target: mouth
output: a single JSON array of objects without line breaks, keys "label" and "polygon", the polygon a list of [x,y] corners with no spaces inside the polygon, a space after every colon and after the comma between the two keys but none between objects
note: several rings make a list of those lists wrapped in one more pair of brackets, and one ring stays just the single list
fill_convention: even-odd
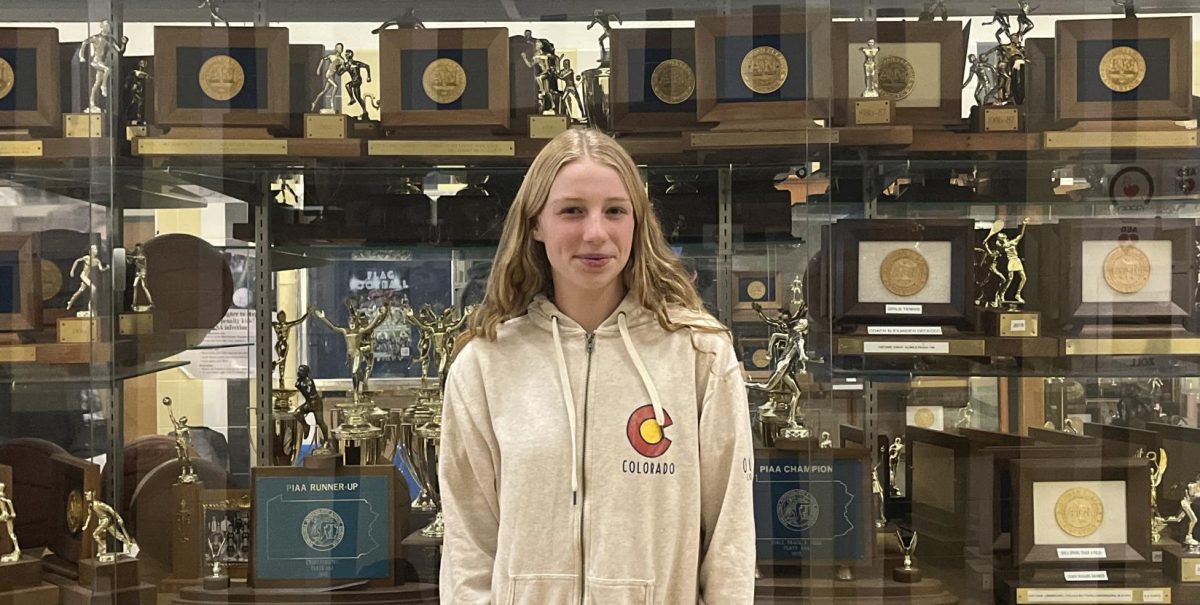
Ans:
[{"label": "mouth", "polygon": [[577,255],[575,258],[579,260],[587,266],[596,268],[605,266],[614,256],[601,254],[586,254],[584,255]]}]

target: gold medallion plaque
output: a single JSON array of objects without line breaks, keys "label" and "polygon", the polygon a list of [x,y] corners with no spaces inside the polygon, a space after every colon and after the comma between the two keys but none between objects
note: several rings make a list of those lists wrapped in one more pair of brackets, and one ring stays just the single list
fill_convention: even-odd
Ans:
[{"label": "gold medallion plaque", "polygon": [[761,46],[751,50],[743,57],[740,70],[743,83],[751,90],[759,94],[769,94],[776,91],[782,87],[788,77],[788,65],[786,57],[777,49],[767,46]]},{"label": "gold medallion plaque", "polygon": [[914,295],[920,292],[927,284],[929,275],[929,266],[924,257],[917,251],[907,248],[903,248],[891,251],[880,264],[880,278],[885,288],[895,295],[905,297]]},{"label": "gold medallion plaque", "polygon": [[755,367],[760,368],[766,368],[769,363],[769,353],[764,349],[756,349],[752,355],[752,362]]},{"label": "gold medallion plaque", "polygon": [[61,269],[54,263],[44,259],[41,261],[42,295],[43,301],[49,300],[57,295],[63,287],[63,277]]},{"label": "gold medallion plaque", "polygon": [[1144,252],[1131,245],[1119,245],[1106,256],[1103,265],[1103,272],[1105,281],[1112,289],[1125,294],[1135,293],[1141,290],[1148,282],[1151,272],[1151,262]]},{"label": "gold medallion plaque", "polygon": [[763,281],[755,280],[746,285],[746,292],[749,297],[754,300],[760,300],[767,294],[767,286]]},{"label": "gold medallion plaque", "polygon": [[1055,519],[1058,526],[1066,533],[1075,537],[1087,537],[1099,529],[1103,522],[1104,514],[1103,501],[1089,488],[1078,487],[1066,490],[1057,500],[1055,507]]},{"label": "gold medallion plaque", "polygon": [[210,58],[203,63],[198,73],[199,84],[204,94],[216,101],[228,101],[237,96],[243,89],[245,82],[245,73],[239,62],[227,55],[217,55]]},{"label": "gold medallion plaque", "polygon": [[923,428],[929,428],[933,426],[935,419],[934,413],[930,409],[922,407],[918,409],[914,415],[914,421],[917,426]]},{"label": "gold medallion plaque", "polygon": [[467,75],[464,69],[458,62],[448,58],[438,58],[430,63],[425,69],[421,79],[424,91],[429,98],[439,104],[451,103],[459,99],[465,91],[467,84]]},{"label": "gold medallion plaque", "polygon": [[882,58],[877,65],[877,74],[881,98],[897,101],[907,98],[911,93],[915,85],[916,77],[915,71],[911,63],[902,57],[888,55]]},{"label": "gold medallion plaque", "polygon": [[1131,47],[1125,46],[1118,46],[1105,53],[1099,64],[1099,74],[1104,85],[1113,91],[1122,93],[1132,91],[1142,83],[1146,75],[1147,67],[1145,59],[1139,51]]},{"label": "gold medallion plaque", "polygon": [[667,59],[656,66],[651,75],[651,86],[653,94],[662,102],[673,105],[682,103],[691,97],[695,89],[695,76],[691,67],[684,61],[677,59]]},{"label": "gold medallion plaque", "polygon": [[77,490],[72,490],[68,497],[66,515],[67,527],[73,533],[81,532],[84,528],[83,526],[85,519],[85,512],[83,495]]},{"label": "gold medallion plaque", "polygon": [[12,66],[4,59],[0,57],[0,99],[5,98],[12,90],[15,84],[15,76]]}]

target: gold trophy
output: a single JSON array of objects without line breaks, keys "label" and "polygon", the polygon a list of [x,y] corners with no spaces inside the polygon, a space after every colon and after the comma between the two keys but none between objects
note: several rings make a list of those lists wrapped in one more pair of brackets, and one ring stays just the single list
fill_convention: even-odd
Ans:
[{"label": "gold trophy", "polygon": [[777,430],[777,437],[788,440],[808,439],[812,432],[803,424],[804,414],[799,409],[801,392],[795,376],[807,373],[806,364],[812,360],[806,350],[806,338],[808,331],[807,306],[802,297],[801,278],[797,275],[792,286],[792,300],[787,311],[779,310],[776,318],[769,318],[758,303],[753,304],[754,309],[761,319],[773,329],[767,348],[771,357],[772,373],[764,383],[747,383],[747,388],[767,392],[767,401],[758,408],[760,425],[766,437],[776,438],[775,431],[771,425],[778,423],[780,408],[787,410],[787,418],[784,425]]},{"label": "gold trophy", "polygon": [[[980,254],[979,264],[987,267],[977,284],[980,292],[975,303],[988,309],[1004,309],[998,316],[998,331],[1000,336],[1025,337],[1035,337],[1039,335],[1040,312],[1023,312],[1024,303],[1023,291],[1027,281],[1026,270],[1018,248],[1025,235],[1029,219],[1022,219],[1019,235],[1011,238],[1002,232],[1005,226],[1004,220],[996,220],[976,251]],[[1000,265],[1002,260],[1005,271],[1001,272]]]},{"label": "gold trophy", "polygon": [[310,307],[310,311],[321,321],[344,337],[347,350],[347,362],[352,376],[352,396],[350,402],[336,404],[344,415],[339,425],[331,431],[341,445],[340,450],[346,455],[347,445],[356,444],[360,451],[362,464],[372,464],[376,462],[380,452],[380,443],[385,431],[371,422],[370,417],[378,414],[374,407],[368,388],[368,381],[374,365],[373,338],[375,331],[387,317],[391,308],[389,303],[385,303],[372,319],[364,310],[351,309],[346,327],[337,326],[327,319],[323,310]]},{"label": "gold trophy", "polygon": [[[417,401],[403,413],[400,428],[400,439],[404,446],[402,456],[417,478],[423,489],[412,506],[418,510],[437,511],[432,522],[420,531],[423,536],[431,538],[443,538],[444,524],[436,482],[438,457],[440,450],[442,395],[454,345],[454,337],[475,309],[474,305],[467,307],[460,315],[452,306],[439,314],[428,303],[415,312],[405,298],[399,309],[404,320],[419,331],[418,356],[422,369],[421,386],[417,390]],[[428,385],[428,370],[431,364],[431,355],[437,355],[438,386]]]},{"label": "gold trophy", "polygon": [[1168,525],[1167,520],[1160,515],[1157,503],[1157,492],[1166,470],[1168,461],[1166,451],[1160,448],[1157,452],[1147,452],[1141,449],[1137,450],[1136,457],[1147,459],[1150,473],[1150,489],[1151,535],[1153,544],[1159,544],[1162,539],[1162,533]]},{"label": "gold trophy", "polygon": [[[101,562],[112,562],[123,556],[135,559],[139,551],[139,546],[126,530],[122,519],[114,509],[96,497],[94,491],[88,489],[84,494],[87,515],[81,527],[87,527],[94,518],[97,522],[92,534],[95,545],[96,559]],[[106,534],[122,544],[120,552],[109,552]]]},{"label": "gold trophy", "polygon": [[309,314],[306,312],[297,319],[289,321],[286,312],[280,308],[271,324],[275,337],[274,350],[275,358],[272,362],[272,370],[277,376],[277,384],[272,390],[272,424],[273,464],[283,466],[295,464],[300,451],[300,446],[305,436],[299,429],[293,413],[293,406],[297,391],[288,387],[285,378],[285,371],[290,345],[290,335],[293,328],[305,321]]},{"label": "gold trophy", "polygon": [[198,479],[198,475],[194,472],[188,451],[190,446],[190,432],[185,415],[177,419],[173,412],[171,397],[163,397],[162,404],[167,408],[170,421],[174,427],[176,452],[180,465],[180,475],[177,483],[184,484],[195,483]]}]

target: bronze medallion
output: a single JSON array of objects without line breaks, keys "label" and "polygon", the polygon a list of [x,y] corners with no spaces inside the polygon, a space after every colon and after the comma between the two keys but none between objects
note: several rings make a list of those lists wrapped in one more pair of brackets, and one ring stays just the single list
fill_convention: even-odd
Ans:
[{"label": "bronze medallion", "polygon": [[658,64],[653,71],[651,77],[651,86],[653,94],[661,101],[668,104],[680,104],[691,98],[695,88],[695,76],[691,67],[684,61],[677,59],[668,59]]},{"label": "bronze medallion", "polygon": [[15,83],[15,75],[12,66],[4,59],[0,57],[0,99],[4,98],[13,90]]},{"label": "bronze medallion", "polygon": [[1104,258],[1103,271],[1105,281],[1112,289],[1125,294],[1135,293],[1141,290],[1147,284],[1151,274],[1151,261],[1144,252],[1132,245],[1118,245]]},{"label": "bronze medallion", "polygon": [[62,290],[63,284],[63,277],[61,269],[54,263],[44,259],[41,261],[42,301],[47,301],[55,297]]},{"label": "bronze medallion", "polygon": [[72,490],[68,496],[66,515],[67,529],[73,533],[78,533],[84,529],[83,524],[86,518],[84,499],[82,493],[78,490]]},{"label": "bronze medallion", "polygon": [[912,296],[922,291],[928,282],[929,272],[929,266],[924,257],[918,251],[908,248],[895,249],[885,256],[880,266],[880,278],[885,288],[893,294],[903,297]]},{"label": "bronze medallion", "polygon": [[786,81],[788,74],[788,65],[786,57],[777,49],[767,46],[761,46],[751,50],[743,57],[740,70],[743,83],[751,90],[760,94],[768,94],[779,90]]},{"label": "bronze medallion", "polygon": [[1099,74],[1104,85],[1114,92],[1122,93],[1132,91],[1144,81],[1147,69],[1145,58],[1138,50],[1127,46],[1118,46],[1105,53],[1099,64]]},{"label": "bronze medallion", "polygon": [[757,280],[753,280],[746,285],[746,294],[753,300],[760,300],[767,294],[767,286],[763,281]]},{"label": "bronze medallion", "polygon": [[755,349],[752,355],[752,363],[757,368],[766,368],[769,363],[769,353],[764,349]]},{"label": "bronze medallion", "polygon": [[915,85],[916,75],[912,65],[906,58],[888,55],[877,61],[877,74],[881,98],[894,101],[903,100],[910,95]]},{"label": "bronze medallion", "polygon": [[422,83],[424,91],[429,98],[439,104],[451,103],[459,99],[465,91],[467,84],[467,75],[464,69],[458,62],[448,58],[437,58],[426,67],[422,76]]},{"label": "bronze medallion", "polygon": [[202,65],[198,73],[199,84],[204,94],[216,101],[229,101],[238,95],[245,86],[245,73],[239,62],[227,55],[216,55],[206,60]]},{"label": "bronze medallion", "polygon": [[1102,526],[1104,515],[1103,501],[1091,489],[1080,487],[1068,489],[1059,496],[1055,505],[1055,519],[1058,526],[1066,533],[1075,537],[1086,537],[1096,532]]},{"label": "bronze medallion", "polygon": [[929,408],[922,407],[917,410],[914,415],[914,421],[917,426],[923,428],[929,428],[934,425],[935,415]]}]

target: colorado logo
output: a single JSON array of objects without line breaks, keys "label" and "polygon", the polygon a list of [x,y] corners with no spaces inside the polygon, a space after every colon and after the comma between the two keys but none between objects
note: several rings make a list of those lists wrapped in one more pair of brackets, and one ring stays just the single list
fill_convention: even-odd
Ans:
[{"label": "colorado logo", "polygon": [[654,407],[648,404],[637,409],[632,413],[627,423],[627,437],[633,449],[643,456],[653,458],[663,455],[669,448],[672,441],[663,434],[663,428],[670,427],[673,423],[669,414],[664,410],[664,425],[660,428],[655,420]]}]

